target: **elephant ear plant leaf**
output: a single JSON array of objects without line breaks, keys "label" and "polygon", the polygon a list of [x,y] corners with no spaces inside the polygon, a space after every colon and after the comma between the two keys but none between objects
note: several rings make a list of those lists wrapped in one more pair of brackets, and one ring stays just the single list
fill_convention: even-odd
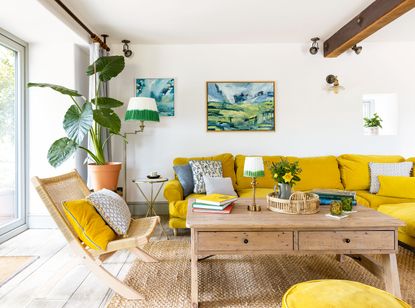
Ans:
[{"label": "elephant ear plant leaf", "polygon": [[[109,138],[114,135],[120,135],[121,121],[119,117],[113,109],[123,106],[123,103],[113,98],[105,97],[100,97],[100,88],[103,82],[108,81],[117,76],[122,72],[125,66],[124,56],[104,56],[96,60],[93,64],[89,65],[86,71],[86,75],[91,76],[95,76],[96,83],[95,96],[91,101],[88,100],[75,90],[69,89],[65,87],[53,84],[45,83],[28,83],[28,87],[46,87],[58,92],[71,98],[73,104],[68,109],[64,117],[63,126],[67,136],[57,140],[50,146],[47,157],[49,162],[53,167],[57,167],[72,156],[78,148],[87,152],[90,159],[99,165],[103,165],[107,163],[104,155],[104,147]],[[81,146],[83,140],[89,135],[93,145],[93,151]],[[104,140],[101,136],[101,132],[102,128],[108,129],[111,136]]]}]

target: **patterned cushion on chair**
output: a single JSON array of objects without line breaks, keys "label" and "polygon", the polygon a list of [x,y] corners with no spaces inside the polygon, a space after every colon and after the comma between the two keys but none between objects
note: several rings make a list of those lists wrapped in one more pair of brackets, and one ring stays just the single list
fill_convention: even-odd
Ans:
[{"label": "patterned cushion on chair", "polygon": [[194,185],[194,193],[206,193],[205,183],[203,177],[203,176],[218,177],[223,177],[222,165],[222,161],[204,160],[190,160],[189,163],[191,167],[193,175]]},{"label": "patterned cushion on chair", "polygon": [[87,198],[94,206],[98,212],[110,227],[119,235],[127,235],[131,219],[131,214],[127,204],[117,193],[104,189],[97,192],[91,193]]}]

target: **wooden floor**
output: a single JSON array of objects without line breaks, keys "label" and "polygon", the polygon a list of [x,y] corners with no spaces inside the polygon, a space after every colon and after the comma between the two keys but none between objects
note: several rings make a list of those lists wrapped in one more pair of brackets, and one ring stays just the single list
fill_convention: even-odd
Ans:
[{"label": "wooden floor", "polygon": [[[44,308],[67,307],[104,307],[112,295],[112,291],[105,286],[81,264],[65,276],[53,289],[45,290],[41,286],[49,279],[72,257],[71,252],[59,230],[55,229],[31,229],[0,245],[0,256],[40,256],[37,260],[0,288],[0,307],[14,308],[21,307],[40,307]],[[105,267],[113,274],[121,279],[125,277],[133,261],[136,257],[128,252],[119,252],[105,262]],[[173,237],[172,232],[167,226],[167,217],[162,217],[163,225],[169,236]],[[157,227],[153,239],[166,239],[161,234],[161,228]]]}]

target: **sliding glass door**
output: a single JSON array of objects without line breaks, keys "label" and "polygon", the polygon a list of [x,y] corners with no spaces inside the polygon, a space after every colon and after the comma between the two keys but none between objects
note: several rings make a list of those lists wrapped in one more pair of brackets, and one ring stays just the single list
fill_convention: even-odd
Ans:
[{"label": "sliding glass door", "polygon": [[5,240],[15,234],[24,229],[26,222],[25,197],[26,199],[26,170],[25,125],[26,119],[25,108],[25,46],[10,35],[0,29],[0,242]]}]

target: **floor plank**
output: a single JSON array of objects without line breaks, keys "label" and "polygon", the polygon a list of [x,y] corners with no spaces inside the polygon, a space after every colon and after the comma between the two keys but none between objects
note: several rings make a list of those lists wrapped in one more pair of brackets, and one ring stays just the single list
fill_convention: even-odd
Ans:
[{"label": "floor plank", "polygon": [[[0,288],[0,307],[28,307],[32,308],[43,307],[49,308],[74,307],[104,307],[111,298],[114,292],[105,286],[80,263],[64,277],[53,287],[49,290],[45,290],[44,286],[73,256],[71,251],[60,231],[56,229],[29,229],[12,239],[0,245],[0,256],[25,256],[29,255],[40,256],[37,260]],[[105,268],[121,279],[126,276],[136,256],[126,251],[122,251],[115,254],[104,263]],[[161,220],[169,236],[173,237],[172,230],[168,229],[168,216],[163,216]],[[152,240],[165,240],[165,236],[160,236],[162,228],[158,227],[154,234]]]}]

